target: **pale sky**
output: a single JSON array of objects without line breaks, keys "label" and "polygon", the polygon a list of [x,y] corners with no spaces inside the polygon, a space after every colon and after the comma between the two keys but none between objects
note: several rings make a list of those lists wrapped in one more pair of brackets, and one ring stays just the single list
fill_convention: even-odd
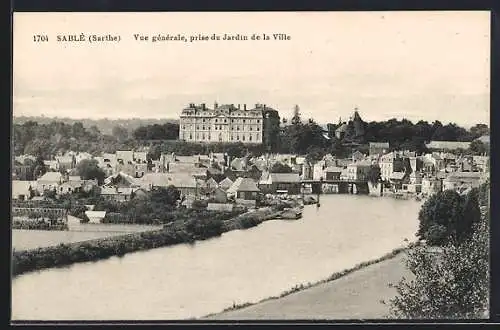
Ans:
[{"label": "pale sky", "polygon": [[[182,109],[189,103],[205,103],[212,108],[214,102],[255,105],[262,103],[279,110],[281,117],[290,117],[295,104],[299,105],[304,119],[313,117],[318,123],[337,122],[340,117],[347,119],[356,106],[365,121],[386,120],[391,118],[451,122],[466,126],[481,123],[489,124],[490,70],[490,12],[423,12],[378,12],[158,13],[14,13],[13,67],[14,115],[83,118],[178,118]],[[151,36],[161,34],[222,34],[285,33],[291,36],[291,41],[262,41],[140,42],[134,40],[133,33]],[[112,34],[121,36],[120,43],[58,43],[55,36],[65,34]],[[34,43],[33,34],[46,34],[50,40],[45,43]]]}]

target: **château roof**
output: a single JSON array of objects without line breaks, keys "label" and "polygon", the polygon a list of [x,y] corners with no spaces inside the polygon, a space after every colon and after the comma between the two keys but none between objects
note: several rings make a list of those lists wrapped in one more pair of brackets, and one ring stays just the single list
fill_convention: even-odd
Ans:
[{"label": "ch\u00e2teau roof", "polygon": [[348,128],[348,125],[345,123],[343,123],[340,127],[336,129],[336,132],[346,132]]}]

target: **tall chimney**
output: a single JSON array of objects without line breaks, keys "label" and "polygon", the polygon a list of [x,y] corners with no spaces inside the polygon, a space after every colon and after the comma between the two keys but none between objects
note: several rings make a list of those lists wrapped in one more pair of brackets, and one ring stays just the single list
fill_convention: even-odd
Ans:
[{"label": "tall chimney", "polygon": [[247,110],[247,107],[245,103],[244,106],[244,110]]},{"label": "tall chimney", "polygon": [[237,107],[238,109],[239,111],[240,109],[240,105],[239,103]]}]

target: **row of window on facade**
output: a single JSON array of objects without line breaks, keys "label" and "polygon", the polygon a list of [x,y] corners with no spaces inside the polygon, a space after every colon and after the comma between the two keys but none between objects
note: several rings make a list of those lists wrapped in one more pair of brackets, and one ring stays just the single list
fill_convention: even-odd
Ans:
[{"label": "row of window on facade", "polygon": [[[223,130],[224,128],[224,127],[220,125],[218,127],[217,125],[213,128],[216,130]],[[201,126],[202,127],[202,130],[211,130],[211,126]],[[251,131],[255,130],[254,129],[254,127],[250,126],[248,126],[248,130]],[[256,131],[260,131],[260,127],[256,125],[255,129]],[[196,127],[196,131],[200,129],[200,127],[198,124]],[[236,126],[236,130],[240,131],[240,126]],[[235,130],[235,127],[231,127],[230,130]],[[186,127],[185,125],[181,128],[186,129]],[[245,130],[245,126],[244,127],[243,125],[242,130]]]},{"label": "row of window on facade", "polygon": [[[236,120],[237,124],[239,121],[239,123],[244,122],[242,123],[247,123],[247,119],[235,119],[231,119],[231,123],[235,123],[235,120]],[[221,120],[215,119],[215,123],[226,123],[228,122],[227,119],[219,119]],[[256,119],[255,122],[250,119],[248,119],[248,123],[255,123],[259,124],[260,123],[260,119]],[[200,121],[204,123],[207,122],[211,122],[211,119],[208,119],[208,121],[204,118]],[[186,120],[184,121],[187,123],[199,121],[199,117],[197,121],[196,118],[194,121]]]},{"label": "row of window on facade", "polygon": [[[257,141],[261,140],[259,135],[255,135],[254,139],[251,134],[248,137],[248,141]],[[211,138],[210,134],[206,135],[204,133],[201,135],[201,139],[210,141],[212,139]],[[229,140],[235,140],[240,141],[240,135],[231,135]],[[241,141],[246,141],[246,137],[247,136],[243,135],[241,137]],[[191,132],[189,135],[189,140],[193,140],[193,135]],[[200,140],[200,136],[197,132],[196,136],[196,140]],[[185,132],[183,135],[183,139],[186,140],[187,135]],[[222,140],[222,136],[220,134],[219,136],[219,140]]]},{"label": "row of window on facade", "polygon": [[[211,117],[218,114],[216,114],[211,112],[206,113],[202,113],[184,112],[182,115],[182,117],[197,117],[206,116]],[[260,113],[253,113],[246,112],[242,113],[231,113],[230,116],[235,117],[262,117],[262,114]],[[223,112],[226,113],[227,115],[227,112]]]}]

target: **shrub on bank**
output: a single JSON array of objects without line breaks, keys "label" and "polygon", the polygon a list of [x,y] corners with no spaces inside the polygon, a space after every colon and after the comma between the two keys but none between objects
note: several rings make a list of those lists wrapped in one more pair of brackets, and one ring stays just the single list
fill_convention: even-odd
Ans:
[{"label": "shrub on bank", "polygon": [[437,199],[421,213],[425,212],[426,220],[443,219],[445,215],[458,213],[458,218],[449,219],[444,224],[444,229],[435,230],[438,234],[432,233],[437,238],[439,233],[446,232],[452,238],[441,242],[439,250],[433,250],[426,246],[413,249],[410,253],[406,262],[408,268],[415,276],[414,280],[403,279],[394,286],[397,290],[397,295],[390,301],[391,317],[409,319],[482,319],[487,318],[489,313],[490,255],[490,249],[489,182],[478,189],[471,190],[462,202],[462,208],[458,207],[454,210],[448,210],[442,205],[450,201]]},{"label": "shrub on bank", "polygon": [[12,229],[29,230],[40,230],[57,231],[61,231],[68,230],[68,226],[64,223],[62,223],[50,224],[49,222],[41,221],[24,221],[14,220],[12,224]]}]

